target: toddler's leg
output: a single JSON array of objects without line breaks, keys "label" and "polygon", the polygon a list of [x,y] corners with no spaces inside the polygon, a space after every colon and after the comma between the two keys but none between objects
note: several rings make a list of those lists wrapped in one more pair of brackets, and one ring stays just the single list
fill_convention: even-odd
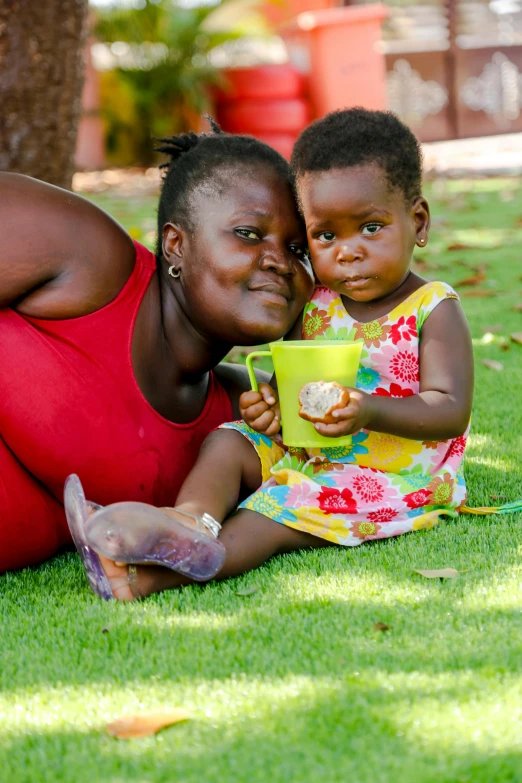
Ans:
[{"label": "toddler's leg", "polygon": [[53,556],[59,548],[70,542],[63,506],[24,467],[0,437],[0,573],[9,570],[17,569],[39,563]]},{"label": "toddler's leg", "polygon": [[260,460],[253,446],[241,433],[232,430],[220,429],[213,432],[205,439],[194,467],[185,481],[176,499],[176,507],[192,513],[200,515],[206,512],[221,522],[228,517],[231,512],[235,510],[241,497],[248,495],[255,491],[262,483]]}]

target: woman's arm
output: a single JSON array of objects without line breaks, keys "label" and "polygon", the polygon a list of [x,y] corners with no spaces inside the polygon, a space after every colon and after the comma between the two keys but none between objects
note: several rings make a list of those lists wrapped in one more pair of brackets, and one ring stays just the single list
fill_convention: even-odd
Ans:
[{"label": "woman's arm", "polygon": [[[250,382],[246,366],[232,363],[222,362],[213,370],[229,397],[232,404],[234,417],[238,419],[241,418],[239,407],[239,399],[242,394],[251,390]],[[256,368],[255,373],[258,383],[270,383],[270,377],[269,373]]]},{"label": "woman's arm", "polygon": [[473,357],[471,337],[468,325],[459,303],[453,299],[447,299],[440,303],[428,317],[422,328],[420,339],[420,394],[400,399],[370,395],[355,389],[350,390],[351,400],[348,406],[339,413],[339,424],[315,426],[321,434],[333,436],[355,432],[362,428],[417,440],[440,441],[457,437],[465,431],[470,419],[473,393]]},{"label": "woman's arm", "polygon": [[115,298],[129,277],[135,263],[135,253],[132,241],[123,229],[102,210],[77,195],[26,176],[2,172],[0,176],[0,307],[12,306],[24,314],[45,318],[62,318],[75,317],[95,311]]}]

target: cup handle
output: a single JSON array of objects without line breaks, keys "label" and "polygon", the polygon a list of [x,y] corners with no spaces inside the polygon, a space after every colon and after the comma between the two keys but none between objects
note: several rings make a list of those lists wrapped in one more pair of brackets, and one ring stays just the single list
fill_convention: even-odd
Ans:
[{"label": "cup handle", "polygon": [[265,356],[272,357],[271,351],[253,351],[247,356],[246,361],[246,365],[249,378],[252,390],[256,392],[259,392],[258,384],[254,369],[252,365],[253,359],[256,357]]}]

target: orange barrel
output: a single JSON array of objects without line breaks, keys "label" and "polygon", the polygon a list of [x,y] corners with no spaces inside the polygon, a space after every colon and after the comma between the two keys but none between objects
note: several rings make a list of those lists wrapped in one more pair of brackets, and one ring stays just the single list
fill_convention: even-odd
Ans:
[{"label": "orange barrel", "polygon": [[370,109],[387,109],[385,58],[381,48],[381,23],[388,16],[389,10],[382,4],[367,5],[333,8],[302,13],[281,31],[288,48],[291,62],[303,71],[308,72],[310,96],[316,118],[335,110],[353,106],[360,106]]}]

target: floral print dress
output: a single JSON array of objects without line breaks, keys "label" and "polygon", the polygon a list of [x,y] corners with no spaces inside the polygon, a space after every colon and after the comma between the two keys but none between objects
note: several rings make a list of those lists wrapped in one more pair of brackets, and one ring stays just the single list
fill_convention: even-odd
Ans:
[{"label": "floral print dress", "polygon": [[[250,440],[260,457],[263,476],[263,485],[240,505],[283,524],[342,545],[353,546],[369,540],[389,537],[432,526],[438,522],[441,515],[456,516],[458,507],[465,502],[466,494],[462,465],[467,433],[454,439],[440,442],[418,441],[363,429],[352,436],[352,444],[342,447],[306,449],[285,448],[279,436],[273,439],[255,432],[242,422],[233,422],[221,426],[239,431]],[[419,288],[386,316],[368,323],[357,323],[347,312],[340,297],[325,287],[317,287],[304,311],[302,335],[304,340],[338,339],[363,340],[364,344],[356,387],[374,395],[402,398],[419,393],[419,337],[425,320],[439,303],[448,298],[458,299],[457,295],[446,283],[430,282]]]}]

